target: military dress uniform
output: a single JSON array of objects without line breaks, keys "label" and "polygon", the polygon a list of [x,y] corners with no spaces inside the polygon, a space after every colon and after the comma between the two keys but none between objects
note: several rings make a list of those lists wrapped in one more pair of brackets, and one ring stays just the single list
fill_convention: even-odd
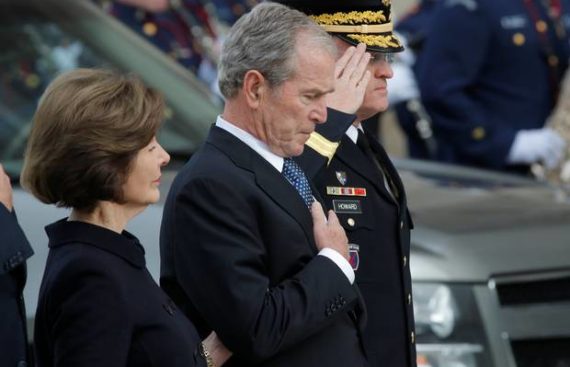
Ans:
[{"label": "military dress uniform", "polygon": [[214,45],[214,40],[223,35],[218,34],[219,29],[215,23],[220,23],[228,27],[254,5],[257,0],[215,0],[208,2],[196,0],[171,1],[171,8],[164,12],[154,13],[148,12],[134,6],[106,0],[98,0],[108,11],[125,24],[192,72],[197,73],[203,60],[206,56],[213,58],[215,53],[212,49]]},{"label": "military dress uniform", "polygon": [[[409,267],[410,253],[410,234],[413,224],[407,205],[405,190],[398,174],[382,146],[377,142],[371,132],[362,129],[356,142],[344,132],[354,119],[355,115],[349,115],[329,109],[327,123],[316,128],[318,139],[312,136],[305,151],[297,160],[312,179],[327,208],[334,210],[346,232],[349,242],[350,261],[356,275],[356,281],[362,293],[368,312],[368,318],[363,337],[366,352],[371,366],[416,366],[415,336],[411,276]],[[352,125],[348,130],[357,135],[357,129]],[[322,153],[320,162],[316,157]]]},{"label": "military dress uniform", "polygon": [[[349,242],[350,261],[355,271],[356,281],[364,299],[367,310],[368,320],[363,336],[364,345],[370,365],[374,367],[416,366],[415,335],[411,278],[409,266],[410,248],[410,230],[413,226],[407,206],[405,190],[398,174],[383,148],[376,140],[371,132],[360,130],[352,125],[357,116],[329,109],[326,123],[318,125],[308,141],[304,152],[297,160],[311,179],[328,209],[334,210],[346,232]],[[360,1],[357,5],[342,0],[329,2],[293,0],[281,2],[305,12],[330,33],[351,44],[366,43],[368,51],[389,53],[403,51],[402,43],[392,34],[389,1]]]},{"label": "military dress uniform", "polygon": [[[202,60],[202,53],[193,39],[191,29],[192,25],[186,22],[184,18],[176,12],[171,10],[160,13],[151,13],[130,5],[114,2],[109,6],[108,11],[130,28],[188,69],[196,73]],[[203,11],[198,11],[195,20],[207,19]]]},{"label": "military dress uniform", "polygon": [[507,169],[507,158],[517,132],[521,130],[542,128],[556,100],[560,79],[568,65],[569,52],[568,33],[570,22],[570,0],[442,0],[436,12],[417,69],[419,86],[424,104],[431,117],[438,142],[438,159],[443,161],[497,169]]}]

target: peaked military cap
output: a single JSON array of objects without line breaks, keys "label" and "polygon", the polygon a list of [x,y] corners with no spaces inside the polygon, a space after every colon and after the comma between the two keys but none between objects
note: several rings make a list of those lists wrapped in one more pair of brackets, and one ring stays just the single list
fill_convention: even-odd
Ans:
[{"label": "peaked military cap", "polygon": [[309,16],[329,33],[338,37],[351,44],[366,43],[368,51],[389,53],[404,51],[401,43],[393,33],[393,24],[391,20],[391,0],[271,0],[303,12]]}]

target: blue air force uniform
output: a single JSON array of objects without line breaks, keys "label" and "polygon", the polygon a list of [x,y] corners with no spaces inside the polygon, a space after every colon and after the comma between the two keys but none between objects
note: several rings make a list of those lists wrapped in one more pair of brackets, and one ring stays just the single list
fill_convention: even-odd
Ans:
[{"label": "blue air force uniform", "polygon": [[114,2],[108,6],[109,12],[129,27],[184,66],[196,74],[203,59],[210,50],[204,49],[212,46],[201,42],[204,37],[215,39],[221,35],[217,34],[213,19],[217,22],[227,25],[231,25],[257,1],[253,0],[248,3],[244,0],[213,0],[213,7],[208,7],[205,3],[195,0],[183,0],[175,7],[163,12],[153,13],[145,11],[134,6]]},{"label": "blue air force uniform", "polygon": [[438,159],[443,161],[499,169],[506,168],[508,154],[516,134],[520,130],[542,128],[555,102],[560,79],[567,67],[570,53],[567,34],[570,26],[570,1],[508,0],[442,0],[436,12],[417,68],[419,85],[423,101],[432,119],[438,143]]}]

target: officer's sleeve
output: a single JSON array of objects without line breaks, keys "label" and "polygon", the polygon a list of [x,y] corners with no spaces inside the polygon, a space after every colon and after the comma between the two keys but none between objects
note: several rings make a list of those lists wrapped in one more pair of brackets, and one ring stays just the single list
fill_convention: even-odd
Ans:
[{"label": "officer's sleeve", "polygon": [[485,106],[474,98],[471,93],[476,86],[478,75],[489,56],[494,51],[490,49],[491,33],[492,27],[475,0],[463,0],[444,3],[435,13],[431,31],[428,36],[418,67],[418,82],[423,101],[432,118],[435,130],[445,144],[452,144],[454,149],[465,159],[490,167],[500,168],[505,165],[507,156],[515,135],[515,130],[485,112]]},{"label": "officer's sleeve", "polygon": [[303,169],[309,179],[314,178],[321,169],[327,166],[334,155],[344,134],[356,118],[356,115],[344,113],[340,111],[331,108],[327,108],[327,121],[323,124],[318,124],[315,130],[311,135],[305,146],[303,154],[295,159]]},{"label": "officer's sleeve", "polygon": [[33,255],[33,251],[24,233],[19,225],[14,211],[10,212],[4,205],[0,204],[0,232],[2,233],[2,237],[0,240],[0,274],[8,273],[24,263],[26,259]]}]

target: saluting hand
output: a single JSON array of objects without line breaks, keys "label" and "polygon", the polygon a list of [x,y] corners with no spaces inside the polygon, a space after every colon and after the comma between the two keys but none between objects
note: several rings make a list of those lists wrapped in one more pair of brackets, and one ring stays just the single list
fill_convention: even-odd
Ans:
[{"label": "saluting hand", "polygon": [[335,70],[335,91],[327,95],[327,106],[339,111],[352,114],[356,112],[363,102],[364,95],[372,73],[366,69],[370,59],[370,54],[366,52],[366,45],[361,43],[356,47],[349,47],[341,57],[337,60]]},{"label": "saluting hand", "polygon": [[311,207],[311,212],[313,219],[313,230],[317,248],[321,250],[325,248],[331,248],[339,253],[349,261],[348,240],[346,234],[337,217],[334,211],[330,210],[328,214],[328,218],[326,218],[320,202],[314,201]]},{"label": "saluting hand", "polygon": [[8,175],[5,172],[2,165],[0,163],[0,203],[4,205],[9,211],[12,211],[13,206],[12,189],[10,179]]}]

